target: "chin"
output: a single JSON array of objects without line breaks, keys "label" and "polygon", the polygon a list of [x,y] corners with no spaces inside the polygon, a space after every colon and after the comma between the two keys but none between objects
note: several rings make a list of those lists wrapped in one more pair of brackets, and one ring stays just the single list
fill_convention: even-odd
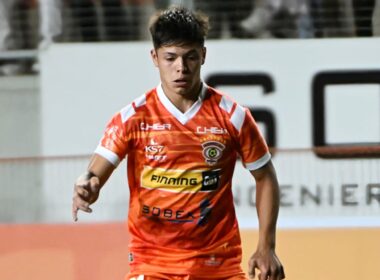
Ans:
[{"label": "chin", "polygon": [[180,87],[176,87],[175,89],[174,87],[174,91],[179,94],[183,95],[188,93],[189,92],[189,88],[185,87],[187,88]]}]

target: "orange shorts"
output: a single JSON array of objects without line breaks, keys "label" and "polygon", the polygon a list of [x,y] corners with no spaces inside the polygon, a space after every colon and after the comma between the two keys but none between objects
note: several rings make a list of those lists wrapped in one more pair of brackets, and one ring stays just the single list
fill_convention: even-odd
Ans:
[{"label": "orange shorts", "polygon": [[239,274],[237,275],[226,277],[215,278],[211,277],[205,277],[207,278],[188,275],[177,275],[173,274],[155,273],[149,273],[149,275],[144,275],[128,274],[125,279],[126,280],[205,280],[209,279],[216,280],[247,280],[247,279],[244,273]]}]

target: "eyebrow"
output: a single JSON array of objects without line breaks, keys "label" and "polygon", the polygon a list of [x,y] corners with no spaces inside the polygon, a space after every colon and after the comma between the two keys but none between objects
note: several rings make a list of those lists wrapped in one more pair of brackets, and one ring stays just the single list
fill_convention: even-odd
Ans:
[{"label": "eyebrow", "polygon": [[[197,54],[197,53],[196,49],[192,49],[190,50],[184,54],[185,56],[188,55],[195,53]],[[178,55],[178,54],[174,52],[167,51],[162,54],[167,55],[171,55],[175,56]]]}]

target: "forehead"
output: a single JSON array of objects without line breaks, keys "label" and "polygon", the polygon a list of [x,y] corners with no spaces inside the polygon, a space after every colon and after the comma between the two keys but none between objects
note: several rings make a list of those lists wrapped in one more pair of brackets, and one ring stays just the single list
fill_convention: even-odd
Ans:
[{"label": "forehead", "polygon": [[157,52],[162,53],[171,53],[180,55],[181,54],[185,54],[191,52],[201,52],[203,48],[203,47],[198,44],[180,44],[182,45],[176,44],[172,44],[174,45],[164,45],[157,49]]}]

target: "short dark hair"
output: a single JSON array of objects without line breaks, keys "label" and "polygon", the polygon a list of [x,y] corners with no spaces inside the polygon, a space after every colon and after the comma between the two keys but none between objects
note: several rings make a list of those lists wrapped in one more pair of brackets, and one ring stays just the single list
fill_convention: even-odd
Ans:
[{"label": "short dark hair", "polygon": [[154,15],[151,18],[149,25],[149,30],[151,34],[154,47],[156,50],[162,46],[176,44],[187,44],[196,43],[204,47],[204,42],[208,32],[209,26],[208,17],[200,12],[194,12],[183,7],[177,6],[173,6],[165,10],[159,11]]}]

